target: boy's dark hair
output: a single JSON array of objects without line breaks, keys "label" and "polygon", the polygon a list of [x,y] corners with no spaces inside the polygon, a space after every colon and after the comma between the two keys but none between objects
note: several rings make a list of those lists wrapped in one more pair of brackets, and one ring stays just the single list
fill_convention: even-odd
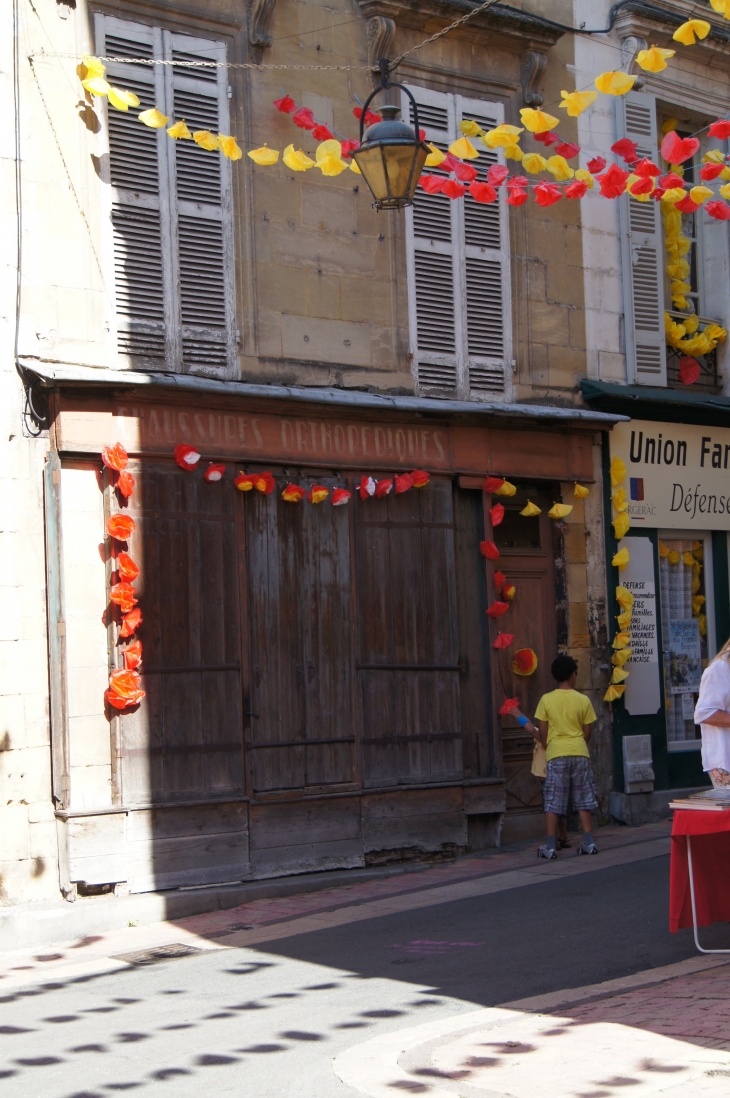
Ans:
[{"label": "boy's dark hair", "polygon": [[556,682],[561,683],[566,682],[572,675],[578,671],[578,666],[576,662],[572,657],[565,655],[559,655],[553,662],[551,666],[551,672],[552,676]]}]

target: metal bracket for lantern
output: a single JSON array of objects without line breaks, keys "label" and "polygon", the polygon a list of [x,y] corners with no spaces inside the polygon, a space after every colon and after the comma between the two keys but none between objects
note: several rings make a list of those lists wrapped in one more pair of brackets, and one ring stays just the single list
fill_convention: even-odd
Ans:
[{"label": "metal bracket for lantern", "polygon": [[[371,93],[363,106],[360,121],[360,148],[350,153],[375,199],[374,206],[378,209],[399,209],[412,204],[415,189],[429,151],[428,146],[420,140],[420,134],[417,103],[409,89],[403,84],[389,81],[389,61],[380,59],[380,86]],[[392,88],[402,89],[413,107],[415,130],[395,116],[401,112],[399,107],[388,104],[379,109],[382,120],[369,128],[367,139],[365,135],[365,119],[368,108],[377,94]]]}]

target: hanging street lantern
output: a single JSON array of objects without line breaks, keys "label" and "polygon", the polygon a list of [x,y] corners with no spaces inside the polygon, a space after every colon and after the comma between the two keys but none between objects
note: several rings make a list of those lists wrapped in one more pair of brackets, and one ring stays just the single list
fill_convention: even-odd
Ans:
[{"label": "hanging street lantern", "polygon": [[[381,86],[370,95],[363,107],[360,119],[360,147],[351,153],[375,200],[375,209],[400,209],[412,204],[416,187],[429,151],[427,145],[419,139],[418,107],[410,91],[402,84],[388,82],[388,61],[381,61]],[[385,105],[378,109],[381,119],[364,133],[364,122],[369,105],[375,96],[387,88],[401,88],[412,104],[415,130],[399,118],[400,109],[393,105]]]}]

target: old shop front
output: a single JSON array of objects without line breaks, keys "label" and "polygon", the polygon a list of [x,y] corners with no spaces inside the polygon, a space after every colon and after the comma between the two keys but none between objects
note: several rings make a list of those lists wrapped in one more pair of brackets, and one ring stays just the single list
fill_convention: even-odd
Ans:
[{"label": "old shop front", "polygon": [[[497,711],[506,697],[518,693],[528,708],[548,686],[551,655],[568,644],[570,594],[564,571],[566,527],[546,517],[552,503],[600,475],[598,433],[617,419],[589,411],[503,406],[484,410],[413,399],[175,380],[121,385],[73,385],[52,378],[55,416],[46,490],[55,805],[64,849],[65,889],[145,891],[370,864],[418,856],[445,856],[497,842],[503,815],[540,813],[540,784],[530,775],[531,742]],[[104,704],[110,673],[120,662],[120,617],[109,597],[117,550],[105,536],[107,520],[121,511],[137,523],[125,549],[137,564],[144,699],[121,714]],[[126,503],[99,462],[101,447],[118,442],[129,452],[135,491]],[[361,477],[383,479],[414,469],[429,471],[427,486],[362,500],[357,488]],[[486,473],[504,475],[518,486],[500,526],[490,527],[491,497],[481,490]],[[290,483],[351,491],[347,505],[285,502],[281,490]],[[514,648],[532,648],[539,658],[536,674],[518,679],[511,670],[513,651],[492,648],[498,628],[515,635]],[[496,596],[491,572],[499,566],[517,590],[508,614],[497,622],[485,613]],[[239,471],[272,473],[272,494],[237,491],[232,480]],[[191,473],[174,463],[173,448],[181,443],[197,447],[203,458]],[[501,558],[486,568],[479,543],[494,538]],[[210,483],[203,475],[209,462],[225,464],[223,479]],[[528,497],[543,509],[539,517],[520,516]]]}]

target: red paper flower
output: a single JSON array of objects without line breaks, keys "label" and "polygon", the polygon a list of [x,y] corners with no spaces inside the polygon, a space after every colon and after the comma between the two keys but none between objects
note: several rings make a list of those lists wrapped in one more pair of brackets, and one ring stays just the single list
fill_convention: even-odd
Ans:
[{"label": "red paper flower", "polygon": [[494,187],[498,187],[502,185],[509,176],[509,170],[507,166],[499,164],[494,164],[489,167],[487,174],[487,182]]},{"label": "red paper flower", "polygon": [[308,492],[306,497],[309,502],[315,504],[323,502],[329,495],[329,489],[320,485],[312,485]]},{"label": "red paper flower", "polygon": [[333,134],[325,124],[316,124],[312,130],[312,135],[315,140],[319,142],[333,139]]},{"label": "red paper flower", "polygon": [[519,708],[519,698],[507,698],[500,709],[498,711],[499,715],[504,716],[509,716],[511,709]]},{"label": "red paper flower", "polygon": [[685,214],[690,214],[695,212],[700,207],[700,203],[694,203],[689,194],[684,198],[674,204],[674,208]]},{"label": "red paper flower", "polygon": [[447,179],[440,191],[452,200],[462,197],[466,192],[466,187],[454,180]]},{"label": "red paper flower", "polygon": [[[373,125],[381,121],[380,117],[373,112],[368,107],[368,109],[365,115],[365,126],[368,127]],[[363,107],[357,105],[353,110],[353,114],[357,120],[361,119]]]},{"label": "red paper flower", "polygon": [[480,551],[485,558],[492,560],[496,560],[500,558],[500,553],[494,541],[490,540],[480,541]]},{"label": "red paper flower", "polygon": [[587,193],[587,183],[582,180],[575,180],[565,188],[564,197],[570,199],[581,199]]},{"label": "red paper flower", "polygon": [[676,131],[670,131],[664,137],[661,144],[661,156],[671,164],[679,164],[692,157],[700,146],[700,141],[695,137],[680,138]]},{"label": "red paper flower", "polygon": [[501,489],[505,482],[503,478],[488,476],[485,480],[482,486],[482,491],[492,494]]},{"label": "red paper flower", "polygon": [[262,494],[269,495],[274,491],[275,485],[274,476],[267,471],[260,474],[254,474],[252,477],[253,483],[253,487]]},{"label": "red paper flower", "polygon": [[129,613],[137,602],[136,591],[130,582],[122,581],[111,587],[110,594],[111,601],[118,605],[123,613]]},{"label": "red paper flower", "polygon": [[562,199],[562,189],[555,184],[540,182],[535,189],[535,201],[543,208],[549,207]]},{"label": "red paper flower", "polygon": [[387,478],[377,481],[375,487],[375,491],[374,493],[376,498],[383,498],[389,494],[393,488],[393,478]]},{"label": "red paper flower", "polygon": [[562,142],[556,145],[554,150],[556,154],[562,156],[567,160],[572,159],[580,153],[580,146],[574,143],[568,142]]},{"label": "red paper flower", "polygon": [[410,473],[413,479],[413,486],[417,488],[423,488],[430,482],[430,474],[423,470],[414,470]]},{"label": "red paper flower", "polygon": [[661,169],[655,165],[649,158],[644,158],[636,164],[632,166],[632,173],[642,178],[654,178],[661,175]]},{"label": "red paper flower", "polygon": [[311,108],[301,107],[290,117],[296,126],[305,130],[312,131],[316,124]]},{"label": "red paper flower", "polygon": [[679,188],[684,186],[684,180],[678,174],[671,172],[665,176],[658,180],[658,186],[663,190]]},{"label": "red paper flower", "polygon": [[504,584],[506,580],[506,576],[500,570],[496,570],[492,575],[493,581],[495,585],[495,589],[499,590]]},{"label": "red paper flower", "polygon": [[142,623],[143,619],[140,607],[136,607],[123,615],[122,625],[120,632],[120,636],[124,638],[131,637]]},{"label": "red paper flower", "polygon": [[253,489],[254,476],[251,474],[238,473],[234,478],[234,484],[239,491],[249,491]]},{"label": "red paper flower", "polygon": [[611,147],[611,150],[628,164],[635,164],[639,158],[637,151],[637,143],[627,138],[622,138],[614,143]]},{"label": "red paper flower", "polygon": [[469,188],[469,192],[473,199],[480,203],[488,204],[496,201],[498,197],[496,189],[488,183],[480,182],[472,182]]},{"label": "red paper flower", "polygon": [[108,699],[111,705],[120,710],[138,704],[145,695],[145,691],[141,690],[141,678],[135,670],[121,670],[110,673]]},{"label": "red paper flower", "polygon": [[588,161],[587,166],[587,170],[593,174],[601,172],[605,169],[607,161],[603,157],[597,156]]},{"label": "red paper flower", "polygon": [[730,220],[730,204],[719,200],[715,200],[706,204],[704,208],[710,216],[717,220],[722,220],[726,221]]},{"label": "red paper flower", "polygon": [[498,632],[497,638],[493,643],[492,647],[499,650],[505,649],[511,645],[514,640],[514,635]]},{"label": "red paper flower", "polygon": [[624,193],[627,180],[628,180],[630,173],[621,169],[615,164],[611,164],[602,176],[596,176],[600,184],[600,192],[603,197],[610,198],[615,198]]},{"label": "red paper flower", "polygon": [[283,97],[273,102],[273,104],[281,113],[290,114],[296,107],[295,101],[288,95],[284,95]]},{"label": "red paper flower", "polygon": [[712,137],[716,137],[725,140],[730,136],[730,120],[726,119],[718,119],[709,126],[708,135]]},{"label": "red paper flower", "polygon": [[373,478],[363,476],[355,487],[359,490],[360,497],[364,500],[374,495],[376,486]]},{"label": "red paper flower", "polygon": [[124,514],[117,514],[109,518],[106,524],[106,530],[109,535],[119,541],[127,541],[136,529],[136,524],[133,518]]},{"label": "red paper flower", "polygon": [[441,193],[447,180],[445,178],[433,175],[420,175],[419,184],[423,190],[430,194],[436,194]]},{"label": "red paper flower", "polygon": [[220,464],[210,463],[204,474],[204,480],[210,483],[220,481],[225,473],[225,464]]},{"label": "red paper flower", "polygon": [[503,521],[505,510],[504,506],[497,502],[490,510],[490,514],[492,526],[495,527],[499,525]]},{"label": "red paper flower", "polygon": [[188,471],[192,471],[200,460],[201,455],[195,448],[187,444],[179,444],[174,449],[174,457],[177,464],[182,468]]},{"label": "red paper flower", "polygon": [[509,603],[501,601],[494,601],[486,611],[487,615],[493,618],[502,617],[510,608]]},{"label": "red paper flower", "polygon": [[351,153],[360,147],[360,142],[355,140],[348,140],[341,141],[341,154],[342,158],[351,158]]},{"label": "red paper flower", "polygon": [[454,173],[459,181],[469,183],[476,179],[478,173],[476,168],[469,164],[460,162],[454,169]]},{"label": "red paper flower", "polygon": [[551,131],[549,131],[540,133],[533,133],[533,137],[537,142],[542,144],[547,147],[550,147],[562,141],[561,136]]},{"label": "red paper flower", "polygon": [[116,566],[119,576],[122,581],[132,582],[139,576],[139,568],[130,555],[125,552],[120,552],[116,559]]},{"label": "red paper flower", "polygon": [[513,187],[510,191],[506,200],[507,204],[514,207],[518,207],[524,205],[528,199],[528,195],[527,191],[519,187]]},{"label": "red paper flower", "polygon": [[413,474],[407,473],[395,476],[395,494],[401,494],[409,490],[414,486]]},{"label": "red paper flower", "polygon": [[637,196],[652,193],[655,185],[653,179],[649,177],[640,178],[630,185],[629,190],[632,195]]},{"label": "red paper flower", "polygon": [[512,190],[516,188],[524,188],[528,186],[529,181],[527,177],[525,176],[516,175],[508,179],[506,184],[507,190]]},{"label": "red paper flower", "polygon": [[101,457],[104,465],[113,470],[120,472],[126,468],[128,461],[128,456],[126,451],[121,443],[117,443],[113,446],[106,446],[102,448]]},{"label": "red paper flower", "polygon": [[284,501],[299,503],[307,492],[305,488],[292,484],[288,484],[282,492],[281,497]]},{"label": "red paper flower", "polygon": [[528,676],[534,673],[538,665],[538,659],[536,654],[531,648],[519,649],[515,654],[512,664],[512,671],[516,674],[523,676]]},{"label": "red paper flower", "polygon": [[142,645],[141,641],[137,640],[129,645],[123,653],[126,670],[134,670],[142,664]]},{"label": "red paper flower", "polygon": [[135,484],[134,477],[128,472],[124,471],[124,472],[119,473],[116,486],[122,496],[128,499],[132,496]]},{"label": "red paper flower", "polygon": [[717,178],[721,174],[725,167],[725,164],[721,163],[710,162],[703,166],[700,171],[700,178],[704,181],[711,181]]},{"label": "red paper flower", "polygon": [[686,385],[694,384],[698,380],[701,371],[700,366],[696,359],[690,356],[685,355],[680,358],[679,369],[679,377],[681,382]]},{"label": "red paper flower", "polygon": [[500,593],[503,600],[509,602],[513,601],[516,593],[516,589],[513,583],[508,582],[503,585]]},{"label": "red paper flower", "polygon": [[346,489],[337,487],[333,490],[331,502],[332,506],[341,506],[347,504],[351,497],[351,493]]}]

